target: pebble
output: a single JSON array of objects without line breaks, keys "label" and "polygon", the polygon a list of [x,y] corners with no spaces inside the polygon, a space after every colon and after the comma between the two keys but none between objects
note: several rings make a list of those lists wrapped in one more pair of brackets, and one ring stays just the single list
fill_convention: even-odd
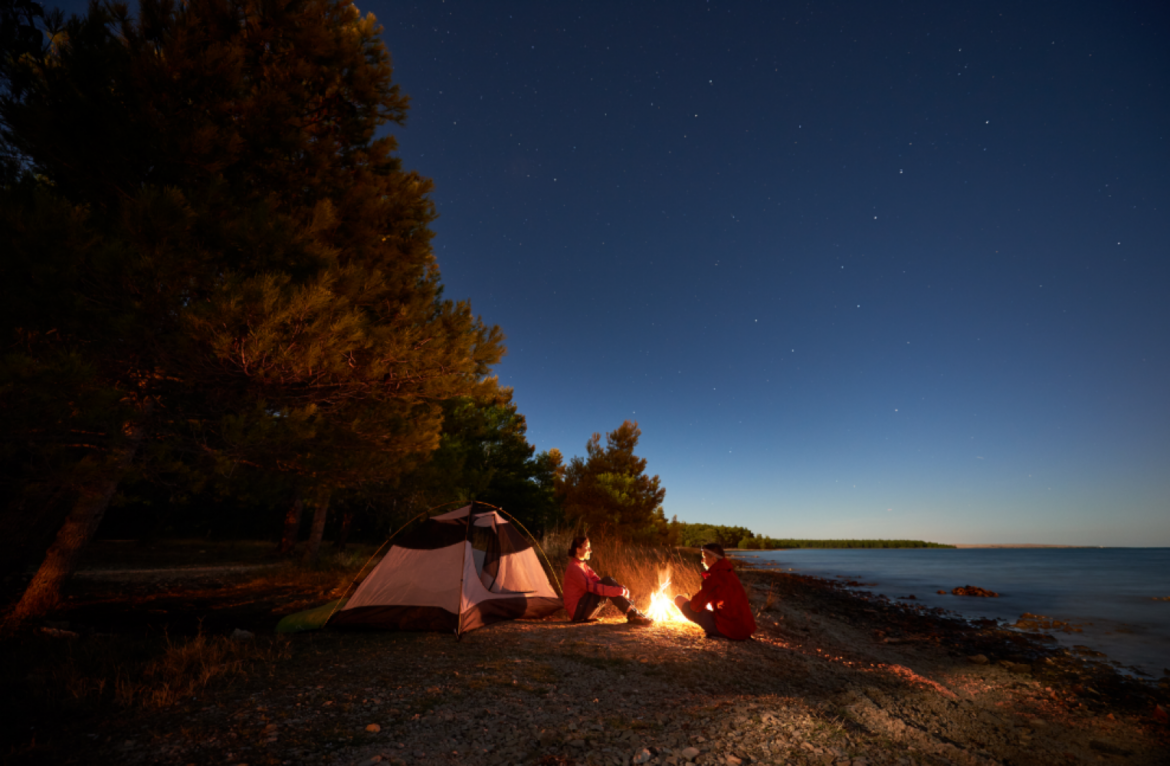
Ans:
[{"label": "pebble", "polygon": [[689,761],[693,761],[700,753],[700,751],[693,747],[687,747],[678,754]]},{"label": "pebble", "polygon": [[640,748],[635,754],[632,759],[632,764],[644,764],[650,761],[652,757],[652,755],[649,750],[645,748]]},{"label": "pebble", "polygon": [[372,733],[377,733],[381,731],[380,725],[376,723],[371,723],[365,727],[365,731]]},{"label": "pebble", "polygon": [[255,634],[252,632],[236,628],[232,633],[230,637],[235,640],[251,640],[255,638]]}]

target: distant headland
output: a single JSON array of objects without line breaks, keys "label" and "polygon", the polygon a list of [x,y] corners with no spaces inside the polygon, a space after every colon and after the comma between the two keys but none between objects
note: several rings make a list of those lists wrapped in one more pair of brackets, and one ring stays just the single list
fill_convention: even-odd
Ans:
[{"label": "distant headland", "polygon": [[986,549],[993,548],[997,549],[1001,548],[1005,549],[1038,548],[1082,548],[1099,547],[1097,546],[1073,545],[1035,544],[1023,543],[1025,544],[955,544],[953,547],[961,549]]}]

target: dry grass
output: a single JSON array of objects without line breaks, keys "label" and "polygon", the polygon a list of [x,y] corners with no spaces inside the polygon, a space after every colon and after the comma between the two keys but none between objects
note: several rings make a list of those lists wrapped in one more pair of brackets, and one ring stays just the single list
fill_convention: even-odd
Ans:
[{"label": "dry grass", "polygon": [[146,663],[139,678],[119,677],[115,689],[115,699],[120,705],[153,708],[165,707],[199,694],[212,680],[247,676],[251,670],[291,656],[287,641],[280,638],[268,639],[236,639],[220,636],[209,637],[200,633],[195,637],[177,642],[168,639],[162,655]]},{"label": "dry grass", "polygon": [[[667,580],[671,581],[666,593],[672,596],[682,593],[693,595],[701,586],[701,563],[698,554],[674,548],[656,548],[631,545],[621,540],[590,537],[593,551],[589,564],[601,577],[610,576],[631,590],[631,601],[641,609],[645,609],[652,594]],[[570,532],[555,532],[546,535],[540,542],[556,571],[556,578],[562,579],[568,560],[568,547],[574,535]]]},{"label": "dry grass", "polygon": [[376,550],[373,546],[364,546],[348,552],[323,551],[314,564],[304,565],[299,559],[289,560],[271,569],[262,572],[249,579],[248,585],[249,589],[260,589],[265,587],[302,590],[308,592],[318,592],[326,600],[338,598],[354,584],[355,578],[367,575],[387,549]]},{"label": "dry grass", "polygon": [[220,683],[270,669],[273,663],[290,657],[288,642],[282,638],[235,639],[201,634],[177,640],[169,637],[129,639],[121,636],[93,636],[78,640],[46,639],[32,635],[6,642],[5,674],[8,682],[25,688],[4,690],[7,697],[27,695],[41,711],[61,713],[95,710],[111,702],[117,706],[153,709],[162,708],[199,695],[213,682]]}]

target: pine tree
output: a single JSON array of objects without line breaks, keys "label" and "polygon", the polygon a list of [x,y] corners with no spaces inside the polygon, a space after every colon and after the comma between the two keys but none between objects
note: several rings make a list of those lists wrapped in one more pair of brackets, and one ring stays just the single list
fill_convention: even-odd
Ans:
[{"label": "pine tree", "polygon": [[[134,17],[121,4],[92,5],[87,15],[60,23],[21,0],[6,0],[1,39],[19,42],[0,54],[0,132],[6,158],[3,197],[3,333],[10,352],[0,364],[0,384],[8,394],[0,419],[8,441],[30,450],[56,449],[84,470],[76,494],[92,498],[79,529],[95,530],[110,495],[144,450],[167,448],[213,464],[238,463],[301,474],[318,509],[336,488],[384,479],[438,446],[442,400],[483,392],[487,373],[504,351],[498,328],[484,326],[466,304],[442,300],[439,271],[431,250],[431,182],[401,168],[392,136],[377,136],[380,126],[404,121],[408,101],[391,79],[391,65],[374,17],[335,0],[143,0]],[[38,573],[17,614],[34,614],[50,607],[71,567],[68,556]],[[56,545],[76,554],[86,535]],[[31,24],[46,32],[44,40],[27,33]]]},{"label": "pine tree", "polygon": [[600,434],[594,433],[586,445],[586,458],[574,457],[566,469],[559,488],[566,519],[588,534],[600,536],[616,536],[631,542],[662,545],[669,541],[670,529],[662,507],[665,492],[657,475],[650,477],[645,474],[646,460],[633,454],[641,433],[637,423],[626,420],[617,430],[606,434],[606,448],[600,446]]},{"label": "pine tree", "polygon": [[526,438],[527,426],[525,417],[519,413],[510,388],[501,388],[485,396],[452,398],[443,404],[444,421],[440,446],[425,463],[407,475],[393,488],[374,490],[383,497],[411,497],[411,507],[430,507],[453,500],[476,500],[498,506],[518,519],[532,533],[538,535],[558,525],[562,518],[554,489],[561,459],[557,450],[537,454]]}]

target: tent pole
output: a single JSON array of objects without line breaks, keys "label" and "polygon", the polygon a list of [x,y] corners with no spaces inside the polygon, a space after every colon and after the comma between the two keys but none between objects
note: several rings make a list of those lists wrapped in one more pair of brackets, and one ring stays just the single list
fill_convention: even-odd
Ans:
[{"label": "tent pole", "polygon": [[475,499],[470,502],[465,533],[465,543],[463,551],[463,561],[461,569],[461,577],[460,584],[458,613],[456,635],[457,641],[461,641],[463,620],[463,607],[464,585],[466,562],[466,556],[470,532],[471,521],[474,511]]}]

